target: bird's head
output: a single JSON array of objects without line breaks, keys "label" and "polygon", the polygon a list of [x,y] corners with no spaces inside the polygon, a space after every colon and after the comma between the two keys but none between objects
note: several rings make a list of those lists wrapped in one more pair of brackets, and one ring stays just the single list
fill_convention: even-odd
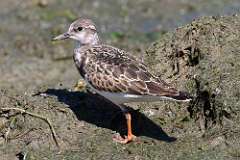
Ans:
[{"label": "bird's head", "polygon": [[99,43],[99,41],[95,25],[90,19],[84,19],[80,18],[76,20],[75,20],[70,26],[67,32],[64,33],[59,35],[52,39],[55,40],[53,41],[60,40],[68,39],[70,38],[75,40],[79,42],[81,46],[82,45],[95,45]]}]

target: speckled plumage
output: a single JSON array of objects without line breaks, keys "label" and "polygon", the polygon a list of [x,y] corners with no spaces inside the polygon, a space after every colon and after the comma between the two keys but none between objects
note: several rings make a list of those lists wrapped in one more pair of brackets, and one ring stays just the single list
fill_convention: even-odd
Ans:
[{"label": "speckled plumage", "polygon": [[169,97],[177,97],[179,94],[179,92],[157,77],[153,75],[149,72],[144,64],[132,56],[128,54],[124,51],[111,46],[103,45],[96,45],[94,46],[87,46],[84,48],[78,48],[74,50],[74,60],[79,72],[84,79],[95,89],[102,91],[118,93],[123,93],[137,95],[164,96]]},{"label": "speckled plumage", "polygon": [[133,140],[135,136],[132,134],[131,121],[131,116],[122,105],[123,103],[143,101],[158,101],[164,99],[180,101],[188,101],[191,99],[184,93],[178,91],[156,76],[150,73],[145,65],[130,54],[120,49],[100,43],[94,23],[88,19],[78,19],[71,24],[67,32],[54,38],[54,40],[60,40],[69,38],[77,40],[77,45],[74,51],[74,61],[79,72],[82,77],[87,83],[93,91],[108,99],[121,108],[125,115],[127,122],[128,130],[128,134],[125,138],[119,137],[113,139],[116,141],[122,143],[126,143]]}]

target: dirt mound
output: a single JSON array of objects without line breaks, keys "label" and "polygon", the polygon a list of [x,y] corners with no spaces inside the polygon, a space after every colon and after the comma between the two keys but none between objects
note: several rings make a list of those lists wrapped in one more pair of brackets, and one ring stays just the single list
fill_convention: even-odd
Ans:
[{"label": "dirt mound", "polygon": [[154,43],[147,51],[146,60],[148,63],[155,71],[160,73],[163,79],[167,79],[179,88],[187,89],[194,97],[192,105],[188,108],[192,118],[193,117],[200,120],[201,128],[203,129],[212,127],[212,124],[223,124],[223,118],[231,119],[236,116],[239,111],[240,86],[240,56],[239,52],[240,48],[240,17],[236,16],[230,17],[207,17],[197,20],[186,26],[179,28],[173,33],[169,33],[161,38],[158,42]]}]

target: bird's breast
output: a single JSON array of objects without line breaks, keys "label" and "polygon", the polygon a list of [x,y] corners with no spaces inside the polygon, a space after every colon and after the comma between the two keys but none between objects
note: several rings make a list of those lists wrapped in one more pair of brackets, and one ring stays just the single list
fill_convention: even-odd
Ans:
[{"label": "bird's breast", "polygon": [[86,72],[85,67],[88,61],[88,58],[86,54],[80,52],[76,52],[75,50],[73,58],[76,66],[79,72],[83,79],[85,76]]}]

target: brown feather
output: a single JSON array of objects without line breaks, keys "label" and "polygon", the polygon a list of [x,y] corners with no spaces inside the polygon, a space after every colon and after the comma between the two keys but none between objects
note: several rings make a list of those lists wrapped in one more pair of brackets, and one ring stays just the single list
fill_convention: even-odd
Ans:
[{"label": "brown feather", "polygon": [[122,92],[125,93],[141,95],[167,96],[178,96],[179,92],[171,87],[165,82],[148,72],[147,67],[142,63],[122,50],[110,46],[100,45],[96,45],[98,46],[93,46],[89,49],[84,52],[85,56],[86,56],[93,61],[88,61],[88,63],[84,63],[84,67],[83,65],[77,66],[80,70],[84,76],[90,83],[93,87],[102,91]]}]

